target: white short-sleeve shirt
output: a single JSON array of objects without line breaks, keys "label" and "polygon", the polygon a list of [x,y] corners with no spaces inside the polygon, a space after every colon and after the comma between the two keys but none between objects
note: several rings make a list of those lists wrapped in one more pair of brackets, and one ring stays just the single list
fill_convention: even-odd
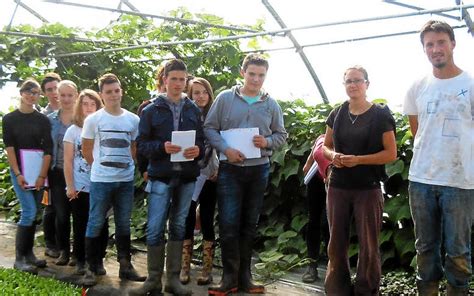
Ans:
[{"label": "white short-sleeve shirt", "polygon": [[81,138],[82,128],[75,125],[71,125],[67,130],[63,138],[63,142],[67,142],[73,144],[74,153],[73,158],[73,170],[74,186],[76,191],[86,192],[90,192],[90,177],[91,167],[83,157],[82,154],[82,149]]},{"label": "white short-sleeve shirt", "polygon": [[426,184],[446,186],[467,189],[474,189],[474,78],[465,71],[459,75],[449,79],[438,79],[431,74],[414,83],[407,93],[403,109],[405,115],[418,115],[418,129],[414,140],[413,153],[409,174],[409,180]]},{"label": "white short-sleeve shirt", "polygon": [[131,146],[137,137],[139,118],[138,116],[124,109],[120,115],[113,115],[105,111],[104,108],[88,116],[85,120],[81,137],[87,139],[94,139],[93,155],[94,159],[91,170],[91,181],[96,182],[126,182],[133,181],[135,168],[133,159],[131,153]]}]

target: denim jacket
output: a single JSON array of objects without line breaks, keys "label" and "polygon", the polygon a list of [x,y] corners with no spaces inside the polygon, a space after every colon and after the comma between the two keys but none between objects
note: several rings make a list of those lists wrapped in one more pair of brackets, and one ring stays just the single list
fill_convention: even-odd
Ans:
[{"label": "denim jacket", "polygon": [[200,109],[189,99],[185,97],[179,121],[178,131],[196,130],[196,134],[195,145],[198,146],[200,151],[199,156],[192,161],[179,163],[181,167],[180,171],[173,170],[173,164],[170,160],[170,154],[165,153],[164,143],[171,140],[173,128],[173,115],[171,110],[166,101],[166,96],[160,95],[153,103],[148,105],[142,112],[139,125],[139,134],[137,140],[138,152],[144,156],[149,160],[148,169],[148,174],[151,179],[156,178],[169,178],[177,176],[188,179],[195,179],[200,173],[200,168],[197,162],[204,156],[204,139],[203,126]]},{"label": "denim jacket", "polygon": [[58,141],[58,136],[61,130],[61,128],[64,128],[64,133],[70,125],[69,126],[65,126],[62,122],[60,116],[61,109],[47,115],[51,125],[51,135],[53,143],[53,151],[51,161],[50,168],[53,169],[56,167],[57,163],[58,145],[63,145],[62,140],[62,138],[60,144]]}]

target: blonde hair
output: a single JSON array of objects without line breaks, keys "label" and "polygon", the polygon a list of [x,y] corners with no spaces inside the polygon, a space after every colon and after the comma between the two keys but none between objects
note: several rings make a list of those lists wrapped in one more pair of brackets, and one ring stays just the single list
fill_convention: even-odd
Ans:
[{"label": "blonde hair", "polygon": [[77,86],[73,81],[69,80],[63,80],[59,82],[57,88],[58,86],[58,92],[62,87],[67,86],[73,88],[76,92],[78,91],[78,87]]},{"label": "blonde hair", "polygon": [[73,119],[73,123],[79,127],[83,127],[83,125],[85,117],[82,108],[82,104],[85,97],[87,97],[91,99],[95,102],[96,106],[96,111],[102,108],[103,106],[102,101],[99,95],[96,91],[89,89],[86,89],[82,90],[77,99],[74,108]]}]

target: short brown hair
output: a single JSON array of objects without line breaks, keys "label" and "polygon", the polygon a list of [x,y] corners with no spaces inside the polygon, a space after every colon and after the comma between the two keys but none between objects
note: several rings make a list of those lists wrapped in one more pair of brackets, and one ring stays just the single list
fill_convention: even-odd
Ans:
[{"label": "short brown hair", "polygon": [[246,56],[243,61],[242,68],[244,72],[246,71],[249,65],[251,65],[264,66],[268,71],[269,65],[268,61],[263,55],[255,53],[251,53]]},{"label": "short brown hair", "polygon": [[117,83],[121,86],[120,80],[118,78],[115,74],[111,73],[106,73],[99,78],[98,83],[99,91],[102,92],[102,89],[105,84],[110,84]]},{"label": "short brown hair", "polygon": [[453,29],[450,25],[445,22],[437,20],[430,20],[424,25],[420,31],[420,40],[423,46],[424,44],[424,35],[429,32],[444,33],[448,34],[449,37],[451,41],[455,41],[455,37]]},{"label": "short brown hair", "polygon": [[55,81],[59,82],[62,80],[59,74],[52,72],[46,73],[42,81],[41,82],[41,89],[43,92],[44,94],[45,90],[45,85],[50,82]]},{"label": "short brown hair", "polygon": [[167,77],[170,71],[183,71],[187,72],[187,67],[185,63],[182,60],[178,59],[171,59],[165,64],[164,69],[164,77]]},{"label": "short brown hair", "polygon": [[202,85],[206,90],[209,96],[209,100],[207,104],[204,108],[202,113],[205,118],[213,102],[214,96],[212,88],[210,84],[206,79],[200,77],[196,77],[190,81],[190,86],[187,93],[188,97],[188,98],[193,99],[192,96],[192,91],[194,83]]},{"label": "short brown hair", "polygon": [[363,67],[359,65],[355,65],[346,69],[343,76],[343,79],[345,79],[345,77],[348,71],[352,70],[356,70],[362,73],[364,77],[364,78],[368,83],[369,81],[369,79],[367,70]]},{"label": "short brown hair", "polygon": [[20,87],[20,94],[26,91],[29,91],[36,88],[40,89],[40,84],[33,78],[29,78],[23,82]]},{"label": "short brown hair", "polygon": [[102,101],[99,95],[96,91],[89,89],[85,89],[80,92],[80,93],[74,107],[73,123],[79,127],[83,127],[84,119],[84,115],[82,109],[82,103],[85,97],[87,97],[91,99],[95,102],[97,109],[95,110],[100,110],[103,106]]}]

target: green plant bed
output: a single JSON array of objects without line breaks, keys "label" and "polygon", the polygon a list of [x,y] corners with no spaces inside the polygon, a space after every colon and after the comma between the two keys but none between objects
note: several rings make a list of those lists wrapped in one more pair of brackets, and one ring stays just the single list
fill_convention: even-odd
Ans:
[{"label": "green plant bed", "polygon": [[0,267],[0,295],[26,295],[30,296],[35,295],[49,296],[54,295],[76,295],[80,296],[82,292],[82,289],[70,284],[66,283],[50,278],[43,278],[38,276],[12,269],[8,269]]},{"label": "green plant bed", "polygon": [[[403,271],[392,271],[387,273],[382,276],[380,291],[380,295],[417,295],[416,284],[416,278],[414,273]],[[446,280],[443,280],[440,284],[440,295],[446,295]],[[470,281],[470,286],[469,295],[474,295],[474,282]]]}]

